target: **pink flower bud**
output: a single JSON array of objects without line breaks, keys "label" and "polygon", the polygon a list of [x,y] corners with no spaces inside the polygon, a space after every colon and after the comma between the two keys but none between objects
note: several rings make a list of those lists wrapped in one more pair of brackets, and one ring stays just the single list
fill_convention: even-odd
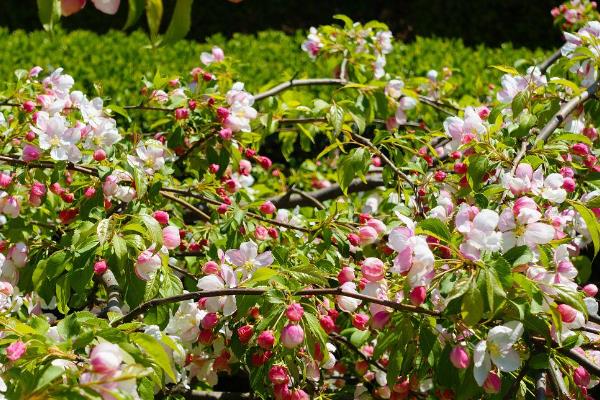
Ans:
[{"label": "pink flower bud", "polygon": [[586,144],[582,143],[575,143],[571,148],[572,153],[581,156],[585,156],[589,154],[589,148]]},{"label": "pink flower bud", "polygon": [[416,306],[418,306],[422,304],[425,300],[427,295],[426,288],[423,286],[420,286],[413,288],[410,293],[410,299],[412,304]]},{"label": "pink flower bud", "polygon": [[382,280],[385,276],[385,270],[383,261],[374,257],[370,257],[365,259],[362,263],[361,267],[361,271],[364,278],[371,282],[376,282]]},{"label": "pink flower bud", "polygon": [[569,177],[565,177],[563,180],[563,183],[562,188],[563,188],[569,193],[570,193],[574,192],[576,187],[576,183],[574,179]]},{"label": "pink flower bud", "polygon": [[483,385],[483,388],[485,392],[490,394],[497,393],[500,391],[501,387],[501,380],[498,375],[494,372],[490,372],[487,377]]},{"label": "pink flower bud", "polygon": [[32,185],[30,192],[31,195],[40,197],[45,195],[46,191],[46,189],[45,185],[41,183],[36,181]]},{"label": "pink flower bud", "polygon": [[366,220],[366,225],[374,229],[379,234],[383,234],[385,233],[387,228],[385,224],[380,220],[375,218],[370,218],[367,222]]},{"label": "pink flower bud", "polygon": [[573,372],[573,379],[575,383],[575,384],[581,387],[585,387],[589,386],[591,378],[589,373],[584,367],[580,366],[578,366]]},{"label": "pink flower bud", "polygon": [[160,210],[158,210],[153,213],[153,218],[161,224],[166,225],[169,223],[169,215],[167,212]]},{"label": "pink flower bud", "polygon": [[23,149],[22,158],[25,162],[29,162],[37,160],[41,157],[41,150],[35,146],[32,145],[26,144]]},{"label": "pink flower bud", "polygon": [[326,333],[329,334],[335,331],[335,323],[331,317],[327,315],[323,316],[321,316],[319,320],[321,326]]},{"label": "pink flower bud", "polygon": [[99,162],[105,160],[107,156],[105,151],[102,149],[96,149],[93,154],[93,156],[94,160]]},{"label": "pink flower bud", "polygon": [[468,353],[463,346],[455,346],[450,353],[450,360],[453,365],[458,369],[464,369],[468,367],[470,363],[470,358]]},{"label": "pink flower bud", "polygon": [[438,182],[443,182],[446,178],[447,175],[446,172],[439,170],[435,172],[433,178]]},{"label": "pink flower bud", "polygon": [[84,190],[84,197],[89,198],[87,199],[94,197],[95,193],[96,193],[96,189],[93,187],[89,187]]},{"label": "pink flower bud", "polygon": [[369,320],[369,316],[365,314],[361,313],[357,314],[354,314],[352,318],[352,325],[356,328],[360,330],[366,330]]},{"label": "pink flower bud", "polygon": [[225,214],[228,210],[228,205],[226,204],[221,204],[217,209],[217,213],[221,214]]},{"label": "pink flower bud", "polygon": [[4,214],[12,218],[16,218],[19,215],[20,211],[20,204],[17,198],[13,196],[9,196],[4,199],[4,203],[2,211]]},{"label": "pink flower bud", "polygon": [[225,120],[229,117],[230,112],[229,109],[223,107],[219,107],[218,109],[217,107],[217,116],[218,118],[221,122]]},{"label": "pink flower bud", "polygon": [[145,281],[149,280],[154,273],[159,269],[162,264],[161,258],[158,254],[154,254],[153,248],[152,247],[146,250],[145,250],[138,256],[137,261],[135,265],[134,270],[137,276],[141,279]]},{"label": "pink flower bud", "polygon": [[560,313],[562,322],[569,323],[573,322],[576,319],[577,315],[577,311],[572,307],[566,304],[559,304],[558,307],[558,312]]},{"label": "pink flower bud", "polygon": [[582,290],[586,295],[588,297],[595,297],[598,292],[598,288],[596,285],[592,284],[586,284],[582,289]]},{"label": "pink flower bud", "polygon": [[25,101],[22,105],[23,110],[28,113],[30,113],[34,111],[36,107],[36,106],[35,102],[31,101]]},{"label": "pink flower bud", "polygon": [[202,272],[205,274],[218,274],[219,272],[219,266],[216,262],[212,261],[209,261],[204,264],[202,268]]},{"label": "pink flower bud", "polygon": [[220,167],[218,164],[210,164],[209,167],[209,172],[215,174],[219,171]]},{"label": "pink flower bud", "polygon": [[210,330],[214,328],[217,324],[219,320],[219,316],[216,313],[213,312],[206,314],[202,320],[201,323],[202,328],[206,330]]},{"label": "pink flower bud", "polygon": [[583,129],[583,134],[593,141],[597,139],[598,138],[598,134],[597,130],[593,127],[587,127]]},{"label": "pink flower bud", "polygon": [[281,365],[273,365],[269,371],[268,376],[271,383],[275,385],[280,385],[288,383],[290,379],[288,371],[286,367]]},{"label": "pink flower bud", "polygon": [[266,201],[261,205],[259,209],[264,214],[271,214],[275,213],[276,209],[275,205],[270,201]]},{"label": "pink flower bud", "polygon": [[286,399],[287,400],[310,400],[310,396],[304,391],[298,388],[291,391]]},{"label": "pink flower bud", "polygon": [[295,348],[303,342],[304,338],[304,333],[302,328],[298,325],[292,324],[287,324],[283,329],[281,333],[281,342],[283,346],[289,349]]},{"label": "pink flower bud", "polygon": [[272,166],[272,162],[268,157],[262,156],[258,156],[257,159],[260,164],[262,167],[263,168],[267,170]]},{"label": "pink flower bud", "polygon": [[360,238],[357,234],[353,233],[349,233],[351,234],[348,234],[347,238],[349,242],[352,246],[358,246],[360,243]]},{"label": "pink flower bud", "polygon": [[8,282],[2,281],[0,281],[0,293],[6,296],[9,296],[13,294],[14,293],[14,289],[13,285]]},{"label": "pink flower bud", "polygon": [[376,167],[381,167],[382,163],[381,158],[378,156],[373,156],[371,159],[371,164]]},{"label": "pink flower bud", "polygon": [[90,363],[94,372],[105,374],[110,374],[116,372],[120,367],[122,360],[122,353],[120,347],[114,344],[106,342],[103,342],[94,347],[90,354]]},{"label": "pink flower bud", "polygon": [[252,164],[247,160],[241,160],[239,163],[239,173],[246,176],[250,175],[250,173],[252,169]]},{"label": "pink flower bud", "polygon": [[179,233],[179,229],[173,226],[168,226],[163,228],[162,232],[163,242],[164,246],[171,250],[176,248],[181,244],[181,239]]},{"label": "pink flower bud", "polygon": [[575,175],[575,173],[573,169],[569,167],[563,167],[560,169],[560,173],[563,177],[568,178],[566,177],[573,178]]},{"label": "pink flower bud", "polygon": [[254,235],[257,240],[265,240],[269,237],[267,228],[266,228],[262,226],[258,226],[255,228]]},{"label": "pink flower bud", "polygon": [[483,106],[478,109],[478,114],[481,119],[487,119],[490,114],[490,110],[488,107],[484,106]]},{"label": "pink flower bud", "polygon": [[108,268],[107,264],[105,260],[98,260],[94,265],[94,273],[99,276],[103,275],[108,269]]},{"label": "pink flower bud", "polygon": [[369,226],[361,226],[358,231],[357,233],[360,240],[360,244],[363,245],[371,244],[371,243],[375,242],[378,237],[378,235],[377,231],[373,228]]},{"label": "pink flower bud", "polygon": [[7,188],[12,182],[12,175],[8,173],[0,173],[0,187],[5,188]]},{"label": "pink flower bud", "polygon": [[385,327],[389,322],[391,318],[391,314],[389,312],[385,311],[378,311],[373,317],[371,321],[371,325],[373,329],[381,330],[385,328]]},{"label": "pink flower bud", "polygon": [[222,128],[219,132],[220,137],[224,140],[231,140],[233,136],[233,133],[231,129],[227,128]]},{"label": "pink flower bud", "polygon": [[[42,67],[38,66],[32,67],[28,74],[29,77],[37,77],[42,70],[43,70]],[[80,2],[84,0],[79,0]]]},{"label": "pink flower bud", "polygon": [[9,345],[6,349],[6,353],[7,357],[10,361],[15,361],[19,359],[24,355],[26,351],[26,347],[25,343],[20,340],[17,340]]},{"label": "pink flower bud", "polygon": [[297,322],[301,320],[304,313],[304,310],[302,306],[298,303],[292,303],[287,307],[286,311],[286,315],[289,320],[295,322]]},{"label": "pink flower bud", "polygon": [[273,239],[277,239],[279,235],[277,229],[273,227],[270,227],[266,230],[268,231],[268,235]]},{"label": "pink flower bud", "polygon": [[64,192],[64,190],[58,182],[55,182],[50,185],[50,191],[55,194],[60,195]]},{"label": "pink flower bud", "polygon": [[339,285],[343,285],[344,283],[353,281],[355,278],[354,270],[351,268],[346,266],[342,268],[338,274],[337,278],[338,278]]},{"label": "pink flower bud", "polygon": [[175,119],[178,120],[184,120],[189,118],[189,109],[185,108],[177,108],[175,111]]},{"label": "pink flower bud", "polygon": [[266,350],[270,350],[273,347],[275,340],[274,332],[271,330],[267,330],[262,332],[258,335],[257,342],[257,344],[262,348]]},{"label": "pink flower bud", "polygon": [[521,209],[526,208],[534,210],[537,210],[537,205],[534,200],[528,197],[524,196],[516,200],[513,206],[513,214],[517,217],[520,213]]}]

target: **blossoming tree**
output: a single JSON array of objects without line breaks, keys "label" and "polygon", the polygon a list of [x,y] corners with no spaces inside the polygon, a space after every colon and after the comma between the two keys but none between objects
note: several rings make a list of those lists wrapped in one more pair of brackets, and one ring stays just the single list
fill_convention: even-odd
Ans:
[{"label": "blossoming tree", "polygon": [[[73,89],[75,80],[62,70],[20,69],[0,94],[0,328],[0,393],[4,398],[133,399],[204,397],[227,374],[247,380],[255,397],[280,399],[349,398],[367,399],[584,398],[600,376],[597,286],[588,283],[592,260],[600,248],[600,165],[597,158],[600,105],[597,101],[600,30],[594,3],[574,0],[552,13],[565,29],[565,45],[549,59],[521,71],[502,65],[501,87],[484,99],[453,100],[450,69],[410,78],[386,74],[386,56],[392,48],[392,35],[382,23],[357,24],[339,15],[342,24],[312,28],[302,48],[312,60],[336,65],[335,77],[292,79],[253,95],[238,81],[233,64],[219,47],[200,55],[202,65],[191,71],[190,78],[157,76],[145,82],[138,105],[116,105]],[[291,164],[274,164],[264,153],[266,139],[277,134],[283,155],[289,156],[296,146],[319,151],[318,156]]]}]

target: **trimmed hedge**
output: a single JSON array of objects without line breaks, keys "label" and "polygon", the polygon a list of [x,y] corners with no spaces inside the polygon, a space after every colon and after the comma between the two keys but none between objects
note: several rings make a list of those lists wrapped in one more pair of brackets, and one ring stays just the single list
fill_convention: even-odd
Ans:
[{"label": "trimmed hedge", "polygon": [[[135,103],[143,74],[150,78],[159,69],[162,74],[185,75],[194,67],[200,65],[199,54],[214,45],[223,47],[226,55],[238,60],[235,66],[237,77],[245,81],[249,91],[253,92],[292,77],[332,77],[335,66],[333,60],[312,62],[305,53],[300,50],[300,44],[304,38],[304,31],[291,36],[277,31],[260,32],[256,35],[235,34],[229,41],[222,35],[213,36],[205,43],[182,41],[168,47],[153,49],[147,47],[148,41],[144,33],[139,31],[128,34],[118,31],[111,31],[102,36],[88,31],[58,32],[53,39],[46,32],[38,31],[29,33],[0,29],[0,81],[10,81],[14,70],[39,65],[45,68],[64,67],[66,72],[74,76],[78,86],[91,93],[98,82],[102,95],[110,97],[120,105]],[[464,45],[462,41],[419,37],[413,42],[406,44],[397,43],[393,52],[388,57],[387,72],[404,76],[424,75],[431,68],[451,67],[454,73],[451,82],[455,84],[457,97],[470,93],[481,97],[489,94],[488,82],[497,82],[501,72],[486,67],[497,64],[511,65],[542,60],[551,50],[532,50],[504,45],[499,49],[480,46],[473,48]]]}]

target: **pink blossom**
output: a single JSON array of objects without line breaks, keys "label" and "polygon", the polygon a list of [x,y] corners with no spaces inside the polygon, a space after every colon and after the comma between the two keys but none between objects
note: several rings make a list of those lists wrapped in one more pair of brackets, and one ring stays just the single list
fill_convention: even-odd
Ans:
[{"label": "pink blossom", "polygon": [[276,209],[275,205],[270,201],[266,201],[260,206],[259,210],[264,214],[271,214],[275,213]]},{"label": "pink blossom", "polygon": [[181,239],[179,233],[179,229],[173,226],[168,226],[162,229],[162,234],[163,242],[164,246],[171,250],[176,248],[181,244]]},{"label": "pink blossom", "polygon": [[169,223],[169,215],[167,212],[159,210],[157,210],[152,214],[155,219],[161,224],[166,225]]},{"label": "pink blossom", "polygon": [[7,358],[11,361],[15,361],[19,359],[25,354],[26,350],[26,344],[20,340],[19,340],[12,343],[6,348],[6,352]]},{"label": "pink blossom", "polygon": [[418,306],[422,304],[425,300],[427,295],[426,288],[423,286],[417,286],[412,289],[409,296],[412,304],[416,306]]},{"label": "pink blossom", "polygon": [[91,0],[95,7],[100,11],[106,14],[112,15],[116,14],[119,8],[120,2],[120,0]]},{"label": "pink blossom", "polygon": [[557,309],[561,316],[561,320],[566,323],[569,323],[574,322],[577,316],[577,311],[572,307],[566,304],[559,304]]},{"label": "pink blossom", "polygon": [[551,241],[554,236],[554,228],[550,225],[540,222],[542,215],[537,209],[537,205],[531,198],[525,197],[520,197],[514,204],[512,209],[506,207],[500,215],[498,227],[502,234],[502,249],[506,251],[516,246],[525,245],[532,247],[538,244],[545,244]]},{"label": "pink blossom", "polygon": [[268,350],[272,349],[274,344],[275,340],[274,332],[271,330],[267,330],[260,333],[257,338],[257,344],[263,349]]},{"label": "pink blossom", "polygon": [[583,292],[589,297],[595,297],[598,292],[598,288],[596,285],[592,284],[586,284],[582,289]]},{"label": "pink blossom", "polygon": [[444,129],[447,135],[451,137],[452,139],[451,145],[452,149],[456,149],[461,145],[469,142],[480,135],[484,133],[486,129],[481,118],[473,107],[466,107],[464,114],[464,118],[452,117],[447,118],[444,122]]},{"label": "pink blossom", "polygon": [[304,310],[302,306],[298,303],[292,303],[287,307],[286,311],[286,315],[289,320],[293,322],[297,322],[301,320],[304,314]]},{"label": "pink blossom", "polygon": [[310,397],[306,392],[301,389],[297,388],[290,391],[289,395],[287,396],[286,400],[310,400]]},{"label": "pink blossom", "polygon": [[7,188],[12,182],[12,175],[9,173],[0,173],[0,187],[5,188]]},{"label": "pink blossom", "polygon": [[342,268],[338,274],[337,278],[340,285],[343,285],[344,283],[353,281],[355,278],[354,270],[351,268],[347,266],[346,266]]},{"label": "pink blossom", "polygon": [[208,66],[209,65],[213,63],[218,63],[224,60],[224,53],[222,49],[217,46],[215,46],[211,49],[211,53],[203,52],[201,54],[200,59],[202,63]]},{"label": "pink blossom", "polygon": [[[399,273],[407,276],[409,285],[413,287],[423,286],[429,283],[432,277],[434,262],[434,257],[424,236],[415,236],[412,228],[406,227],[400,227],[392,230],[389,235],[388,242],[388,247],[398,252],[393,262],[393,267],[389,270],[394,273]],[[413,221],[406,221],[412,225]]]},{"label": "pink blossom", "polygon": [[241,160],[239,163],[239,173],[243,175],[250,175],[250,173],[252,169],[252,164],[247,160]]},{"label": "pink blossom", "polygon": [[83,9],[86,4],[86,0],[61,0],[61,14],[66,17],[76,13]]},{"label": "pink blossom", "polygon": [[23,149],[22,158],[25,162],[29,162],[37,160],[41,157],[41,150],[35,146],[34,145],[26,144]]},{"label": "pink blossom", "polygon": [[324,315],[326,316],[321,316],[319,320],[320,324],[324,331],[328,334],[334,331],[335,329],[335,323],[332,318],[328,315]]},{"label": "pink blossom", "polygon": [[116,372],[119,368],[123,360],[122,351],[118,345],[106,342],[102,342],[94,347],[90,354],[90,364],[95,372],[103,374],[110,374]]},{"label": "pink blossom", "polygon": [[470,363],[470,358],[468,353],[463,346],[455,346],[450,353],[450,360],[454,366],[458,369],[464,369],[468,367]]},{"label": "pink blossom", "polygon": [[368,281],[372,282],[376,282],[382,280],[385,276],[385,269],[383,261],[377,258],[373,257],[369,257],[364,260],[361,265],[361,271],[363,275]]},{"label": "pink blossom", "polygon": [[135,272],[138,277],[139,278],[145,281],[149,280],[154,273],[161,267],[162,263],[160,255],[158,253],[154,253],[154,246],[153,246],[145,250],[138,256],[137,261],[134,267]]},{"label": "pink blossom", "polygon": [[360,242],[361,245],[366,245],[374,243],[377,239],[378,238],[378,234],[376,230],[370,226],[361,226],[358,230],[358,232],[357,232]]},{"label": "pink blossom", "polygon": [[266,228],[263,226],[258,226],[255,228],[254,235],[257,240],[265,240],[269,237],[267,228]]},{"label": "pink blossom", "polygon": [[277,385],[287,384],[290,379],[289,373],[286,367],[281,365],[273,365],[269,371],[268,375],[269,379],[272,384]]},{"label": "pink blossom", "polygon": [[94,265],[94,273],[99,276],[104,274],[108,269],[108,268],[107,264],[105,260],[98,260]]},{"label": "pink blossom", "polygon": [[7,255],[7,259],[12,262],[13,265],[19,268],[21,268],[25,266],[28,259],[28,249],[24,242],[17,242],[9,248]]},{"label": "pink blossom", "polygon": [[322,47],[324,46],[322,42],[319,34],[316,28],[311,27],[306,41],[302,43],[301,47],[303,51],[307,52],[311,59],[315,59],[319,53]]},{"label": "pink blossom", "polygon": [[369,316],[365,314],[361,313],[357,313],[359,314],[354,314],[352,318],[352,325],[356,328],[360,330],[366,330],[369,320]]},{"label": "pink blossom", "polygon": [[370,218],[366,223],[366,225],[372,228],[379,234],[383,234],[385,233],[387,228],[385,224],[380,220],[375,218]]},{"label": "pink blossom", "polygon": [[303,329],[299,325],[293,324],[287,324],[283,329],[281,333],[281,342],[284,347],[291,349],[296,347],[301,344],[304,340],[304,333]]},{"label": "pink blossom", "polygon": [[183,108],[177,108],[175,111],[175,119],[178,120],[184,120],[189,118],[189,109],[187,108],[181,107]]},{"label": "pink blossom", "polygon": [[250,276],[256,269],[268,266],[272,264],[274,260],[271,251],[267,251],[258,255],[258,245],[252,241],[241,243],[240,249],[231,249],[226,251],[224,257],[225,261],[238,267],[241,272],[244,279]]},{"label": "pink blossom", "polygon": [[389,322],[391,318],[391,314],[387,311],[380,311],[375,314],[371,320],[371,325],[373,329],[381,330],[385,328],[385,327]]},{"label": "pink blossom", "polygon": [[213,328],[218,324],[219,318],[218,314],[217,314],[213,312],[208,312],[204,317],[201,322],[201,325],[203,329],[209,330]]},{"label": "pink blossom", "polygon": [[589,386],[591,379],[589,372],[583,367],[582,366],[578,366],[573,372],[573,379],[576,385],[587,388]]},{"label": "pink blossom", "polygon": [[488,375],[484,383],[483,384],[483,388],[486,393],[494,394],[499,392],[501,388],[501,380],[497,374],[495,372],[491,371]]},{"label": "pink blossom", "polygon": [[205,274],[218,274],[219,270],[219,266],[216,262],[212,261],[209,261],[204,264],[202,268],[202,272]]}]

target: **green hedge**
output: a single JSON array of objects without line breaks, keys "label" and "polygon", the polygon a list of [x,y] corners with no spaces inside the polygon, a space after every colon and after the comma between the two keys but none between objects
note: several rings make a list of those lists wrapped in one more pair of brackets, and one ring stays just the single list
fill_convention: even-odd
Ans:
[{"label": "green hedge", "polygon": [[[239,60],[235,67],[237,78],[244,81],[251,92],[295,75],[299,77],[322,77],[333,76],[334,63],[319,60],[313,63],[299,48],[304,36],[302,31],[292,36],[276,31],[267,31],[252,35],[236,35],[227,41],[223,36],[213,36],[204,44],[191,41],[181,41],[169,47],[154,49],[147,48],[148,42],[143,32],[127,34],[114,30],[102,36],[88,31],[75,31],[67,34],[58,32],[53,39],[46,33],[41,31],[29,33],[19,31],[9,32],[0,28],[0,82],[10,80],[15,69],[39,65],[45,68],[64,67],[67,73],[73,75],[79,87],[91,92],[95,83],[101,83],[104,96],[110,97],[119,104],[130,104],[135,103],[143,75],[153,76],[157,69],[164,74],[187,75],[192,68],[199,65],[199,54],[216,44],[224,48],[226,55]],[[427,38],[418,38],[413,42],[406,44],[397,43],[394,52],[388,56],[387,71],[404,76],[423,75],[431,68],[440,70],[444,66],[454,68],[453,82],[456,86],[457,97],[470,93],[481,97],[489,93],[487,82],[498,82],[499,72],[488,67],[495,64],[516,64],[541,60],[552,51],[532,50],[505,45],[500,48],[490,48],[482,46],[475,48],[467,47],[459,40]]]}]

